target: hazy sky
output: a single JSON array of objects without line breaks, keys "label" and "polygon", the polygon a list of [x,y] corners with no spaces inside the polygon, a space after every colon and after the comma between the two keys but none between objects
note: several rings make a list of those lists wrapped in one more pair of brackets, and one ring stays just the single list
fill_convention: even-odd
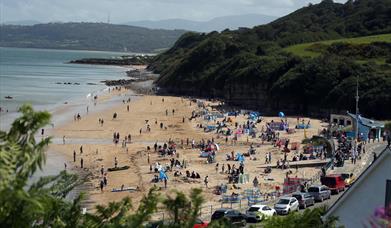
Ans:
[{"label": "hazy sky", "polygon": [[[282,16],[299,8],[308,4],[310,2],[317,3],[321,0],[0,0],[1,11],[0,12],[0,18],[1,22],[10,21],[33,20],[43,22],[64,21],[62,22],[75,21],[106,22],[109,14],[112,23],[118,23],[139,20],[155,20],[173,18],[179,18],[193,20],[208,20],[212,18],[220,16],[244,14],[254,13],[277,16]],[[334,0],[338,2],[343,2],[346,0]]]}]

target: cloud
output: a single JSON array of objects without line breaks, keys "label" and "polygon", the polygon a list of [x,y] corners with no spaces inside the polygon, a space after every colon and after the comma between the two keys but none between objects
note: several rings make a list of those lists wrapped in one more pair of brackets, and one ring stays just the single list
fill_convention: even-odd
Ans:
[{"label": "cloud", "polygon": [[0,0],[1,6],[1,21],[35,20],[43,22],[58,21],[82,21],[105,22],[110,14],[111,22],[116,23],[138,20],[155,20],[173,18],[180,18],[192,20],[208,20],[212,18],[220,16],[244,14],[254,13],[277,16],[282,16],[310,3],[317,3],[321,0]]}]

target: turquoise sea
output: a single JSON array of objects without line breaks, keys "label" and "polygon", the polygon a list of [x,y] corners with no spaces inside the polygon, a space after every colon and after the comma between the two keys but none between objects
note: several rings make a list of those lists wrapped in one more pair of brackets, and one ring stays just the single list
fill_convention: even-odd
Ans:
[{"label": "turquoise sea", "polygon": [[[16,111],[23,103],[31,103],[36,110],[46,110],[53,112],[65,103],[70,107],[83,106],[84,109],[93,96],[100,93],[107,89],[102,80],[126,78],[126,69],[122,67],[112,66],[92,65],[70,64],[68,62],[75,59],[86,58],[114,58],[126,54],[115,52],[78,51],[40,49],[5,48],[0,47],[0,106],[2,110],[0,114],[0,129],[7,129],[11,121],[17,116]],[[59,116],[53,116],[54,119]],[[10,99],[5,97],[13,97]]]},{"label": "turquoise sea", "polygon": [[[49,109],[58,104],[61,104],[67,101],[86,98],[88,94],[98,93],[107,87],[99,81],[107,79],[117,79],[126,77],[125,68],[119,67],[95,65],[68,64],[70,60],[82,58],[97,58],[102,57],[106,58],[122,56],[125,53],[104,52],[56,50],[40,49],[4,48],[0,48],[0,107],[11,112],[15,112],[20,105],[24,103],[30,103],[38,109]],[[12,97],[12,99],[5,99],[6,95]],[[65,82],[70,84],[62,84]]]},{"label": "turquoise sea", "polygon": [[[0,114],[0,130],[6,130],[10,127],[10,123],[20,114],[16,113],[18,107],[24,103],[31,103],[36,110],[46,110],[52,113],[52,124],[58,124],[65,123],[73,120],[73,115],[79,112],[84,115],[86,110],[86,106],[90,105],[90,112],[97,112],[111,106],[111,104],[100,103],[97,107],[93,106],[91,97],[104,92],[108,88],[99,81],[110,79],[117,79],[126,78],[126,68],[111,66],[91,65],[69,64],[68,62],[75,59],[84,58],[105,58],[118,57],[126,53],[59,50],[35,49],[5,48],[0,48],[0,106],[3,110]],[[32,178],[33,181],[42,176],[50,175],[54,175],[63,170],[65,159],[62,154],[55,151],[48,151],[46,163],[42,171],[38,171]],[[111,100],[121,102],[122,97],[115,97]],[[53,143],[59,143],[57,139],[52,139]],[[12,97],[12,99],[5,99],[6,95]],[[46,126],[50,132],[51,126]],[[65,82],[72,84],[62,84]]]}]

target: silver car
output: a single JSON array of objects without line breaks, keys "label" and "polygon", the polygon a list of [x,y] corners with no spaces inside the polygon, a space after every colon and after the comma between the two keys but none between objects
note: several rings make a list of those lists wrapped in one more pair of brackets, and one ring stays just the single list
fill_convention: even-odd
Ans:
[{"label": "silver car", "polygon": [[331,192],[329,188],[323,185],[315,185],[317,186],[312,186],[308,188],[308,193],[312,196],[313,196],[316,201],[320,201],[321,202],[326,199],[330,199],[331,195]]},{"label": "silver car", "polygon": [[290,213],[291,212],[300,210],[299,209],[299,203],[297,199],[293,197],[281,197],[278,202],[274,205],[274,209],[276,210],[277,214],[282,215],[286,215]]}]

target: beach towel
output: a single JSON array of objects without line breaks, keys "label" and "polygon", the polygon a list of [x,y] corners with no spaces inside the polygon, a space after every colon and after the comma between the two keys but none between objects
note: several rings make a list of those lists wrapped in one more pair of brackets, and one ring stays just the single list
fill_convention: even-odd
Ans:
[{"label": "beach towel", "polygon": [[137,189],[137,187],[126,187],[122,189],[120,188],[114,188],[110,191],[112,192],[116,192],[131,191],[136,191]]}]

